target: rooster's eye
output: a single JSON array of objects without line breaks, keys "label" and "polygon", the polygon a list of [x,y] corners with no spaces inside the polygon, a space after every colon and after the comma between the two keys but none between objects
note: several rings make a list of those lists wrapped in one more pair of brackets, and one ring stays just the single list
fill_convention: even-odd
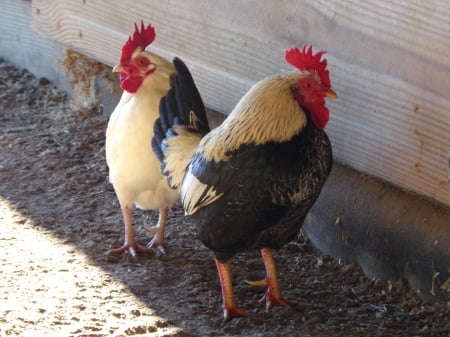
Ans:
[{"label": "rooster's eye", "polygon": [[138,57],[137,59],[136,57],[135,63],[139,66],[143,67],[148,66],[149,62],[150,63],[148,59],[144,57]]}]

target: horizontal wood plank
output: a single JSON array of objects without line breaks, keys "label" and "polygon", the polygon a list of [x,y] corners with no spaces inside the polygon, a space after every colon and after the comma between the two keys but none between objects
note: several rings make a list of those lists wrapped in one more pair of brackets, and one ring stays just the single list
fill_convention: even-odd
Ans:
[{"label": "horizontal wood plank", "polygon": [[283,59],[284,50],[294,45],[312,44],[317,48],[326,49],[333,86],[340,99],[328,102],[333,116],[328,128],[337,161],[405,188],[450,205],[447,156],[450,150],[450,102],[448,91],[450,84],[450,27],[448,23],[450,4],[443,0],[413,1],[406,2],[382,0],[358,1],[321,0],[317,1],[243,1],[239,2],[198,0],[176,1],[112,1],[86,0],[80,1],[34,0],[32,27],[38,34],[76,49],[109,65],[115,64],[119,60],[121,46],[133,29],[133,22],[142,20],[154,24],[158,37],[150,49],[170,59],[176,55],[184,59],[190,67],[208,106],[217,111],[228,113],[253,83],[267,75],[289,69]]}]

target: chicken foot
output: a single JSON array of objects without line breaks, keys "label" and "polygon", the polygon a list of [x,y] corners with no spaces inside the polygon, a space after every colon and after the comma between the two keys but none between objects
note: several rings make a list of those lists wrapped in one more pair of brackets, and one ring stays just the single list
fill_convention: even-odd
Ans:
[{"label": "chicken foot", "polygon": [[165,244],[164,233],[165,225],[169,209],[167,206],[159,209],[159,215],[158,224],[154,226],[145,226],[146,230],[154,234],[153,238],[147,245],[148,248],[156,248],[161,254],[166,254],[167,248]]},{"label": "chicken foot", "polygon": [[293,306],[298,303],[295,301],[287,300],[282,297],[277,275],[275,263],[273,256],[269,249],[265,248],[260,250],[265,265],[266,273],[266,279],[257,281],[247,281],[248,284],[255,286],[267,286],[267,290],[260,302],[266,304],[266,309],[268,310],[274,306]]},{"label": "chicken foot", "polygon": [[132,224],[132,208],[128,204],[121,208],[124,221],[125,227],[124,225],[125,231],[125,241],[123,246],[115,249],[111,249],[107,251],[106,255],[117,255],[122,254],[127,251],[131,258],[135,261],[137,260],[137,253],[154,253],[154,249],[145,247],[136,243],[135,237],[135,233]]},{"label": "chicken foot", "polygon": [[223,323],[227,322],[234,318],[242,317],[246,317],[250,315],[250,314],[241,309],[237,306],[234,298],[233,291],[231,273],[231,261],[227,261],[223,263],[216,260],[216,265],[218,272],[221,285],[223,304],[224,316]]}]

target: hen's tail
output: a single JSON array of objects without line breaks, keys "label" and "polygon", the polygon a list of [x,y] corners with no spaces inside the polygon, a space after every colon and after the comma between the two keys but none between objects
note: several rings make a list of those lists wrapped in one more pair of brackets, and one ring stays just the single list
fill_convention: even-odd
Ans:
[{"label": "hen's tail", "polygon": [[202,137],[210,131],[205,108],[201,96],[187,67],[179,58],[175,58],[173,62],[176,72],[175,76],[171,77],[171,83],[172,87],[160,101],[159,109],[160,117],[154,122],[154,135],[152,141],[152,148],[155,154],[161,162],[161,172],[168,177],[168,183],[173,188],[178,188],[181,184],[183,180],[185,172],[189,164],[191,157],[195,151]]}]

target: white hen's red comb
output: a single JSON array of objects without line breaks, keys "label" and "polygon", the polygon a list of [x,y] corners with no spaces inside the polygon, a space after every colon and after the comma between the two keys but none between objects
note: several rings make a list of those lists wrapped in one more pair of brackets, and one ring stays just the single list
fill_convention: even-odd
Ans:
[{"label": "white hen's red comb", "polygon": [[122,52],[121,56],[120,63],[124,63],[130,60],[132,55],[136,48],[140,47],[144,49],[154,41],[156,35],[154,27],[150,24],[145,28],[143,21],[141,21],[140,31],[136,23],[134,24],[135,28],[133,35],[129,37],[129,38],[123,46],[122,48]]}]

